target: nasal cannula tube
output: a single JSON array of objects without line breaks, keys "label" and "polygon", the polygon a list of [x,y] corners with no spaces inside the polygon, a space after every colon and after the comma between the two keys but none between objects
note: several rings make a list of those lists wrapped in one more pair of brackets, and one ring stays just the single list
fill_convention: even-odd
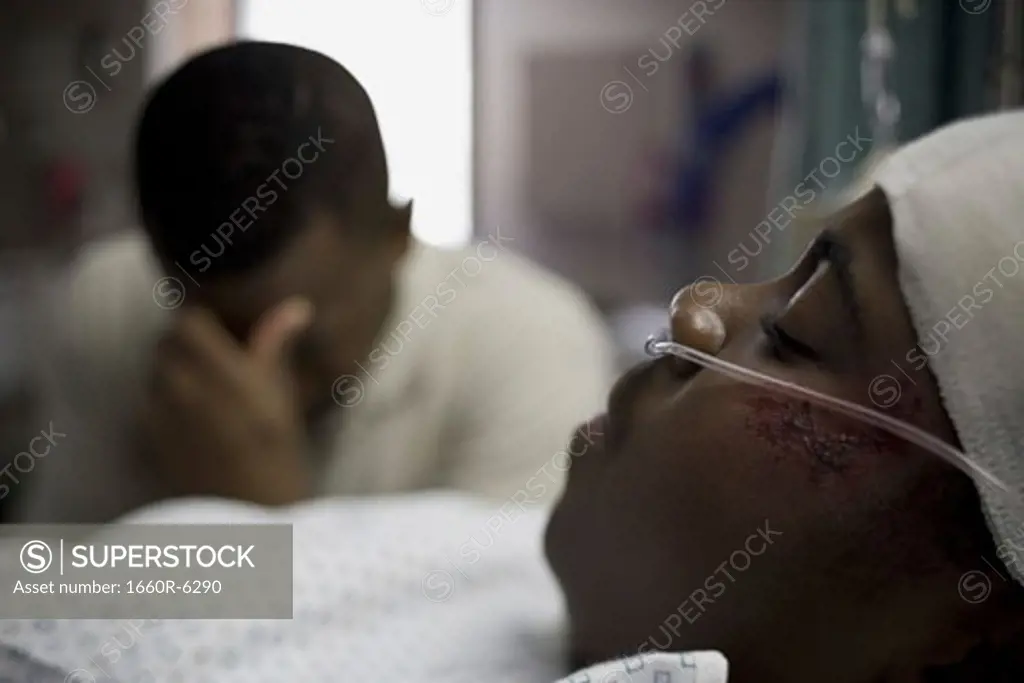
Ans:
[{"label": "nasal cannula tube", "polygon": [[672,355],[721,373],[741,382],[769,387],[795,398],[812,402],[862,421],[915,444],[936,454],[974,478],[980,478],[1006,494],[1010,494],[1010,489],[998,478],[970,459],[966,454],[936,437],[908,423],[863,406],[818,392],[732,363],[670,340],[667,334],[650,337],[645,346],[646,353],[653,356]]}]

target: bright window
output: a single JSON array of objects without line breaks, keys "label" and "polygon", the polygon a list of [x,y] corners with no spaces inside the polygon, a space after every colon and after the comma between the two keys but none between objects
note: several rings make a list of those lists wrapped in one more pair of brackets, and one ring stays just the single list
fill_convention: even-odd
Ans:
[{"label": "bright window", "polygon": [[466,245],[472,237],[472,19],[471,0],[249,0],[241,4],[241,37],[291,43],[317,50],[339,61],[359,79],[374,102],[389,162],[392,195],[397,199],[414,199],[413,231],[423,242],[444,246]]}]

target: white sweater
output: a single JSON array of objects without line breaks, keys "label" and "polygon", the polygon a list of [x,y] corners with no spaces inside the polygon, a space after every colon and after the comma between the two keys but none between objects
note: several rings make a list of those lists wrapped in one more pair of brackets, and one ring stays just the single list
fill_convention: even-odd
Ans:
[{"label": "white sweater", "polygon": [[[352,406],[337,409],[314,446],[316,461],[327,463],[318,478],[321,495],[388,493],[438,487],[461,489],[493,498],[515,497],[524,502],[548,500],[559,491],[568,458],[564,451],[574,425],[601,410],[614,375],[612,343],[602,322],[581,291],[505,249],[507,238],[489,239],[483,246],[449,251],[416,244],[399,269],[397,303],[359,382],[347,382],[336,400]],[[105,521],[153,500],[137,463],[127,447],[127,435],[149,373],[150,352],[172,313],[155,303],[167,290],[142,234],[130,233],[88,247],[45,307],[53,314],[48,335],[54,346],[37,349],[48,387],[48,417],[65,437],[52,456],[37,461],[13,516],[18,520],[45,523]]]}]

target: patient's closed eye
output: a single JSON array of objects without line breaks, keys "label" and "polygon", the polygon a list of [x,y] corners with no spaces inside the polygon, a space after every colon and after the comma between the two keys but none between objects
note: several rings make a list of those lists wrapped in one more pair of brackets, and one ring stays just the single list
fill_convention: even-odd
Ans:
[{"label": "patient's closed eye", "polygon": [[787,355],[793,355],[816,362],[820,360],[820,356],[812,347],[791,335],[780,326],[777,315],[769,314],[762,317],[760,323],[770,352],[777,360],[786,360]]}]

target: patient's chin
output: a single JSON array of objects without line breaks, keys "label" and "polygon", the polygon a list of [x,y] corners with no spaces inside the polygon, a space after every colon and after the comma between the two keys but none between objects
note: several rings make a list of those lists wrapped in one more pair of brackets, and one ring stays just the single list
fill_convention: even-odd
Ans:
[{"label": "patient's chin", "polygon": [[569,657],[569,666],[570,670],[575,671],[581,670],[589,667],[598,662],[592,657],[581,652],[571,651]]}]

